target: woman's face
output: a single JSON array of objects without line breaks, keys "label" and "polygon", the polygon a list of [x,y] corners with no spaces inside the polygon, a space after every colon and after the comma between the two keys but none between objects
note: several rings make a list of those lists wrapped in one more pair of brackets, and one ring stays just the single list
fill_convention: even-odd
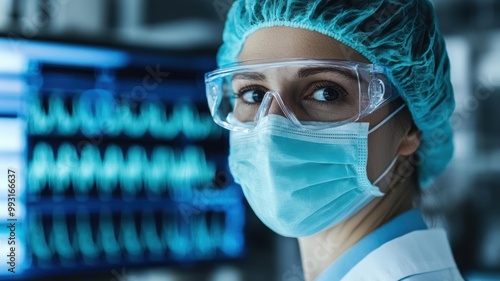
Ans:
[{"label": "woman's face", "polygon": [[[371,63],[358,52],[329,37],[309,30],[287,27],[270,27],[260,29],[248,37],[238,58],[239,61],[258,60],[293,59],[301,58],[346,60],[367,63]],[[368,165],[367,170],[369,179],[373,182],[389,165],[394,158],[399,154],[399,150],[404,134],[403,130],[396,130],[393,124],[394,118],[369,135],[368,146]],[[268,87],[280,93],[285,101],[289,94],[288,88],[293,87],[294,73],[274,73],[272,77],[266,76],[268,80],[263,83],[268,83]],[[360,120],[360,122],[369,122],[371,129],[391,113],[389,105],[385,105],[370,115]],[[268,114],[282,114],[280,107],[276,104],[272,104]],[[379,185],[384,192],[386,188],[386,181],[381,181]]]}]

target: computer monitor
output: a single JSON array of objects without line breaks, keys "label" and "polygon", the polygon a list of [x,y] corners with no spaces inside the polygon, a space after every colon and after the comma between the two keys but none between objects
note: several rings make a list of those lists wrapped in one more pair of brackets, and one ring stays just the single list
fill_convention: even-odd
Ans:
[{"label": "computer monitor", "polygon": [[228,135],[213,122],[206,104],[203,74],[216,67],[213,56],[193,55],[185,56],[74,44],[2,38],[0,42],[0,185],[4,191],[0,194],[0,219],[7,227],[0,228],[1,246],[0,279],[7,279],[106,269],[121,265],[143,265],[209,262],[240,258],[245,252],[244,228],[245,214],[241,190],[232,180],[227,167]]}]

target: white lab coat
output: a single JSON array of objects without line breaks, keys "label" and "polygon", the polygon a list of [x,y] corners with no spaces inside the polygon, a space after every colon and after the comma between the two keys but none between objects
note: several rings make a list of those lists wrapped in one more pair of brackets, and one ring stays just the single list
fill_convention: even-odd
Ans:
[{"label": "white lab coat", "polygon": [[377,248],[365,257],[357,264],[343,277],[341,281],[398,281],[402,280],[407,281],[461,281],[465,280],[461,276],[456,266],[445,231],[441,229],[428,229],[414,231],[390,241]]}]

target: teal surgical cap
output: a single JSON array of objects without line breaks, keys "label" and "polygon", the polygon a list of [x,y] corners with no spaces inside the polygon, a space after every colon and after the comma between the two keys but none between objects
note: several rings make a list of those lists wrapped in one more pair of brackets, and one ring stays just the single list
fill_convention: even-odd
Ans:
[{"label": "teal surgical cap", "polygon": [[450,67],[444,40],[438,28],[432,5],[428,0],[372,0],[368,1],[346,0],[329,1],[325,0],[310,1],[298,0],[236,0],[228,13],[223,36],[223,44],[218,51],[217,60],[219,66],[235,62],[248,36],[259,29],[274,26],[286,26],[315,31],[333,38],[357,51],[373,63],[387,66],[389,79],[399,91],[412,114],[415,124],[422,132],[422,140],[413,166],[418,167],[419,184],[423,189],[431,184],[433,177],[441,173],[449,162],[453,153],[452,133],[450,118],[455,106],[452,86],[450,80]]}]

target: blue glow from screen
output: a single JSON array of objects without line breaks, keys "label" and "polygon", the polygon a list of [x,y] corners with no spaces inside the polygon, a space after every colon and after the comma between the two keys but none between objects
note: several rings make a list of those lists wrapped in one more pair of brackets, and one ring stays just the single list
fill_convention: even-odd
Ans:
[{"label": "blue glow from screen", "polygon": [[42,108],[40,99],[36,97],[31,99],[29,107],[30,122],[29,129],[31,134],[43,135],[56,134],[68,136],[81,132],[87,135],[105,134],[111,136],[116,136],[123,133],[128,137],[139,138],[148,133],[159,139],[172,139],[181,134],[192,140],[197,140],[220,136],[220,128],[214,123],[209,113],[200,113],[195,106],[185,103],[175,104],[169,113],[163,104],[158,102],[145,102],[140,105],[140,113],[134,113],[129,103],[116,104],[110,95],[99,95],[93,102],[81,97],[72,99],[71,113],[65,108],[63,97],[54,94],[49,97],[47,109]]},{"label": "blue glow from screen", "polygon": [[152,197],[161,195],[167,191],[174,198],[191,198],[192,187],[200,186],[210,181],[216,173],[216,167],[215,163],[206,159],[204,151],[201,147],[191,146],[185,148],[181,151],[177,151],[167,146],[158,146],[153,148],[149,158],[144,147],[136,145],[130,147],[124,151],[117,145],[107,145],[101,158],[99,148],[93,145],[85,145],[79,154],[74,144],[62,143],[55,152],[46,142],[38,142],[33,149],[33,156],[29,166],[29,194],[35,198],[39,198],[39,194],[46,185],[50,186],[51,192],[55,199],[66,192],[71,186],[78,198],[88,199],[90,190],[96,186],[100,199],[109,199],[114,190],[120,187],[122,192],[122,196],[126,198],[134,197],[142,186],[147,194]]},{"label": "blue glow from screen", "polygon": [[[202,213],[190,216],[188,223],[183,217],[169,213],[156,213],[146,209],[140,215],[140,219],[136,220],[133,213],[126,210],[116,213],[105,211],[95,214],[82,210],[73,215],[68,215],[61,211],[53,211],[51,225],[45,223],[40,214],[32,214],[29,218],[29,244],[38,263],[49,263],[55,258],[62,258],[68,262],[77,260],[80,255],[89,262],[103,255],[110,259],[115,259],[123,255],[128,256],[138,256],[150,253],[157,256],[169,256],[173,259],[199,259],[208,260],[214,258],[218,250],[230,256],[238,255],[243,251],[241,237],[238,233],[224,226],[226,223],[223,212]],[[241,208],[235,208],[236,215],[243,215]]]},{"label": "blue glow from screen", "polygon": [[[240,188],[228,179],[221,184],[215,177],[220,172],[227,173],[227,136],[215,125],[205,104],[204,89],[194,77],[215,66],[214,59],[205,57],[169,57],[151,54],[143,55],[122,50],[4,38],[0,40],[0,104],[0,132],[10,131],[10,139],[0,138],[0,167],[16,164],[22,172],[19,197],[24,211],[20,218],[18,267],[15,277],[46,276],[62,273],[77,273],[124,265],[138,265],[192,263],[199,261],[217,262],[229,258],[241,258],[245,251],[244,223],[245,212]],[[134,87],[144,87],[144,76],[133,71],[160,68],[164,71],[175,74],[141,99],[127,101],[120,98],[123,92],[133,93]],[[1,270],[0,279],[7,276],[8,270]]]},{"label": "blue glow from screen", "polygon": [[[0,38],[0,50],[4,52],[22,57],[32,61],[41,61],[48,63],[67,65],[77,65],[83,67],[105,67],[107,68],[122,67],[127,64],[129,57],[125,52],[106,48],[98,48],[66,44],[56,44],[45,42],[39,42],[13,38]],[[16,62],[11,64],[12,69],[19,67],[16,59]]]}]

